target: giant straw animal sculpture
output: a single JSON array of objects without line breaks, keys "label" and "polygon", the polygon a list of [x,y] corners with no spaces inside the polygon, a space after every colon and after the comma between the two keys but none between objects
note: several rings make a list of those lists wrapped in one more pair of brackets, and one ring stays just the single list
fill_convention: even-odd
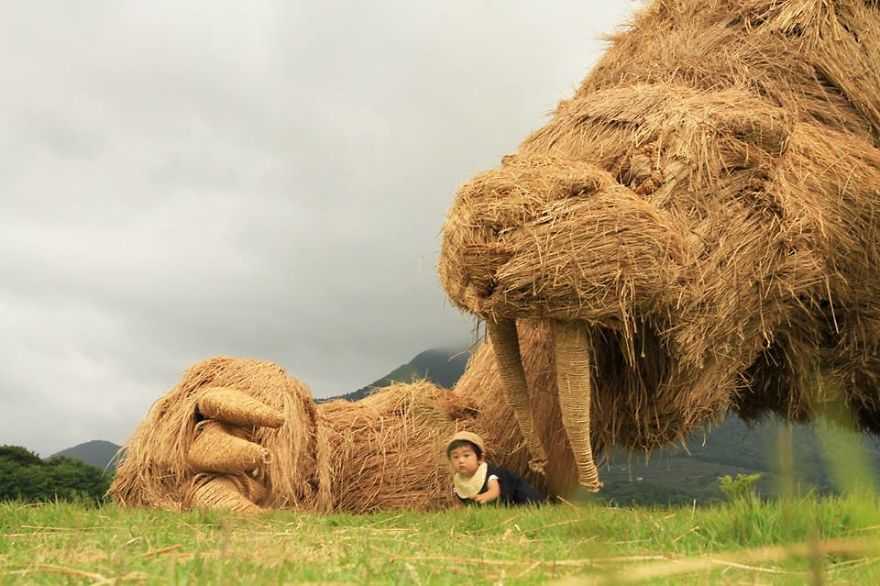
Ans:
[{"label": "giant straw animal sculpture", "polygon": [[462,187],[445,223],[439,268],[442,283],[454,304],[486,321],[491,343],[478,348],[459,384],[449,392],[426,383],[394,386],[357,403],[314,404],[307,389],[273,364],[218,358],[192,367],[179,385],[156,404],[129,444],[111,492],[121,503],[170,507],[213,506],[244,510],[271,507],[361,511],[397,507],[444,507],[449,495],[442,440],[461,427],[484,433],[498,460],[558,494],[578,484],[595,491],[601,486],[592,452],[612,446],[649,450],[673,442],[734,410],[749,419],[771,411],[793,420],[811,419],[833,401],[845,406],[860,428],[880,433],[880,246],[880,4],[875,0],[658,0],[639,13],[627,30],[614,36],[609,49],[572,98],[561,103],[549,123],[526,139],[515,153]]}]

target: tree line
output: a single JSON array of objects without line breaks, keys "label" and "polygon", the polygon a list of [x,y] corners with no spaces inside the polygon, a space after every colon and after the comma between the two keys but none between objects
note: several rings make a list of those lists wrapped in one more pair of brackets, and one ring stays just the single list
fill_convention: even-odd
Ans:
[{"label": "tree line", "polygon": [[77,460],[66,457],[54,457],[45,461],[24,447],[5,445],[0,447],[0,501],[10,500],[31,501],[78,500],[102,501],[112,478],[111,474]]}]

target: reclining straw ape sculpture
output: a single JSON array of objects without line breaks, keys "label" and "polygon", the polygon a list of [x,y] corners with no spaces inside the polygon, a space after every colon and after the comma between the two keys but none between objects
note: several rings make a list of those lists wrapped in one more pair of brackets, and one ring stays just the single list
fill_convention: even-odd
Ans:
[{"label": "reclining straw ape sculpture", "polygon": [[449,487],[442,440],[464,426],[485,435],[499,464],[524,474],[553,493],[564,494],[578,484],[592,491],[600,488],[593,452],[612,446],[649,450],[675,441],[732,411],[750,419],[771,411],[793,420],[809,420],[833,401],[846,406],[860,428],[880,433],[880,248],[880,3],[874,0],[658,0],[640,12],[627,30],[614,36],[608,50],[571,99],[561,102],[548,124],[530,136],[496,168],[463,185],[446,220],[438,271],[452,303],[485,321],[491,343],[478,347],[457,387],[447,392],[428,383],[392,386],[361,401],[315,404],[307,388],[271,363],[218,357],[191,367],[180,383],[156,403],[130,442],[110,492],[121,504],[175,507],[203,506],[250,510],[266,507],[361,511],[398,507],[433,508],[446,505]]}]

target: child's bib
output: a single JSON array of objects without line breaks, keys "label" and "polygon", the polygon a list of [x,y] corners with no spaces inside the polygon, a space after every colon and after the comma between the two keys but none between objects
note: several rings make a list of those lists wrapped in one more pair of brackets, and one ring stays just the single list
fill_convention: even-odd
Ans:
[{"label": "child's bib", "polygon": [[459,497],[467,499],[475,496],[480,493],[486,481],[488,466],[486,462],[483,462],[472,476],[468,478],[455,473],[453,477],[454,491]]}]

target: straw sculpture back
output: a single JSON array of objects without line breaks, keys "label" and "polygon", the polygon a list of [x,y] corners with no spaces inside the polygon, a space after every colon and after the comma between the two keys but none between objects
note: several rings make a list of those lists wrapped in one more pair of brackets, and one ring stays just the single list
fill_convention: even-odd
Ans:
[{"label": "straw sculpture back", "polygon": [[219,358],[197,365],[158,403],[132,439],[111,492],[122,503],[177,507],[196,505],[254,510],[261,506],[360,511],[399,507],[432,508],[447,505],[448,474],[442,451],[443,440],[461,427],[484,433],[496,459],[558,495],[579,484],[593,491],[601,487],[593,454],[613,445],[648,451],[675,441],[733,411],[749,419],[771,411],[793,420],[807,420],[835,406],[863,429],[880,434],[880,247],[880,4],[875,0],[659,0],[640,12],[627,30],[614,36],[608,50],[572,98],[561,102],[551,120],[494,168],[462,186],[445,223],[439,270],[442,284],[455,305],[485,320],[491,343],[480,346],[455,390],[445,391],[426,383],[394,386],[358,403],[313,404],[307,388],[270,363]]}]

